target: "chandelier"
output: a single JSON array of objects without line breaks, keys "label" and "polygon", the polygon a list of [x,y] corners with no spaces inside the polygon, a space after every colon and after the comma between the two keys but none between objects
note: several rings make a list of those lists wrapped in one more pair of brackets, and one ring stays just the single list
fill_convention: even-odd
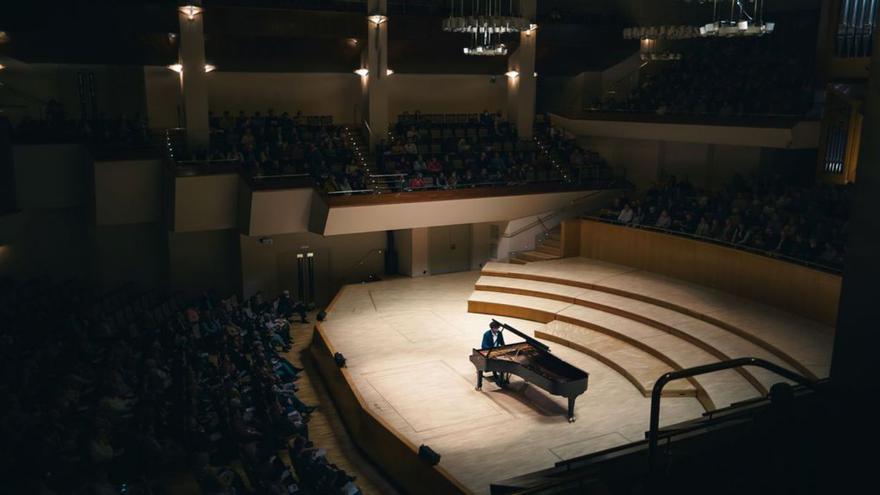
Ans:
[{"label": "chandelier", "polygon": [[451,0],[450,16],[442,22],[442,30],[449,32],[467,34],[471,36],[471,45],[463,49],[464,54],[469,55],[486,56],[507,55],[507,47],[501,40],[501,35],[522,32],[531,32],[536,26],[514,12],[514,0],[508,0],[508,8],[504,9],[503,0]]},{"label": "chandelier", "polygon": [[[713,0],[713,21],[698,28],[701,37],[736,37],[757,36],[772,33],[776,23],[764,21],[764,6],[765,0]],[[725,5],[726,1],[730,4],[729,12]]]},{"label": "chandelier", "polygon": [[623,39],[637,39],[642,40],[646,39],[657,40],[678,40],[696,38],[700,36],[698,28],[686,25],[664,25],[660,26],[643,26],[623,28]]}]

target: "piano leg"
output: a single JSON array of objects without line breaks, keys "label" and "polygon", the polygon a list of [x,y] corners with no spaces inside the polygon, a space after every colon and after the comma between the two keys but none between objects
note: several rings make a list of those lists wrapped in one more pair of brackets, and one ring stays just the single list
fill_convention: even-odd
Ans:
[{"label": "piano leg", "polygon": [[574,409],[576,397],[568,397],[568,421],[571,423],[575,422],[576,418],[574,415]]},{"label": "piano leg", "polygon": [[476,375],[477,373],[477,383],[475,389],[478,391],[480,391],[482,387],[483,376],[481,370],[477,370]]}]

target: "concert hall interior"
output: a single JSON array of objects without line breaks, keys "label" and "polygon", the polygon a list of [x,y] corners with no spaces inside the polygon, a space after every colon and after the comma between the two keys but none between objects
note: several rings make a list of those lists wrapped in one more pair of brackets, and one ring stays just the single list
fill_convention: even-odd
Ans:
[{"label": "concert hall interior", "polygon": [[878,0],[7,0],[0,9],[0,468],[4,495],[441,495],[861,493],[874,484],[880,380],[877,288],[880,272],[880,48]]}]

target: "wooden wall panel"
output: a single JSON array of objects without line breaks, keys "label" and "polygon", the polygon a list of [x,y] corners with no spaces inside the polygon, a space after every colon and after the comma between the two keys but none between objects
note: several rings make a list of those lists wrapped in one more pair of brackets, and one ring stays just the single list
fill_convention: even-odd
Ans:
[{"label": "wooden wall panel", "polygon": [[418,447],[396,433],[391,426],[378,416],[372,414],[354,386],[348,370],[337,366],[333,357],[335,351],[323,333],[319,323],[315,327],[310,348],[311,355],[346,427],[353,440],[381,470],[385,474],[406,493],[435,495],[448,494],[466,494],[471,493],[440,466],[431,466],[417,455]]},{"label": "wooden wall panel", "polygon": [[584,219],[580,221],[580,256],[633,267],[714,288],[776,307],[832,326],[836,324],[841,277],[799,265],[727,247],[664,233],[638,229]]}]

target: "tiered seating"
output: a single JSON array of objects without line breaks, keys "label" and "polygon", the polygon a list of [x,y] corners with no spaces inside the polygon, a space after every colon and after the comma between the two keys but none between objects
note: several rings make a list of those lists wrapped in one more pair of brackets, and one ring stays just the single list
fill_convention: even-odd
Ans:
[{"label": "tiered seating", "polygon": [[265,493],[346,494],[358,491],[351,477],[334,465],[308,441],[308,417],[314,408],[297,399],[298,369],[277,352],[290,347],[289,316],[304,311],[286,298],[270,304],[258,296],[239,306],[234,297],[223,301],[209,292],[188,304],[180,294],[140,290],[130,284],[108,291],[73,282],[58,284],[40,280],[25,283],[10,281],[0,282],[0,322],[2,330],[4,374],[0,385],[6,406],[0,417],[7,446],[2,455],[10,493],[116,493],[120,491],[155,494],[169,480],[180,486],[200,485],[203,493]]},{"label": "tiered seating", "polygon": [[[662,282],[624,267],[593,262],[581,258],[532,263],[525,265],[487,263],[469,301],[469,311],[527,319],[548,324],[535,335],[579,350],[601,361],[624,376],[643,394],[648,393],[655,379],[667,371],[746,356],[762,358],[811,377],[826,374],[832,337],[828,329],[798,320],[791,316],[764,312],[755,307],[744,308],[733,296],[726,296],[726,303],[741,309],[737,311],[720,311],[724,297],[706,290],[702,294],[694,288],[681,286],[670,280]],[[780,378],[761,369],[738,369],[694,378],[691,391],[708,410],[757,396],[763,396]],[[710,303],[720,307],[713,310],[706,308]]]}]

